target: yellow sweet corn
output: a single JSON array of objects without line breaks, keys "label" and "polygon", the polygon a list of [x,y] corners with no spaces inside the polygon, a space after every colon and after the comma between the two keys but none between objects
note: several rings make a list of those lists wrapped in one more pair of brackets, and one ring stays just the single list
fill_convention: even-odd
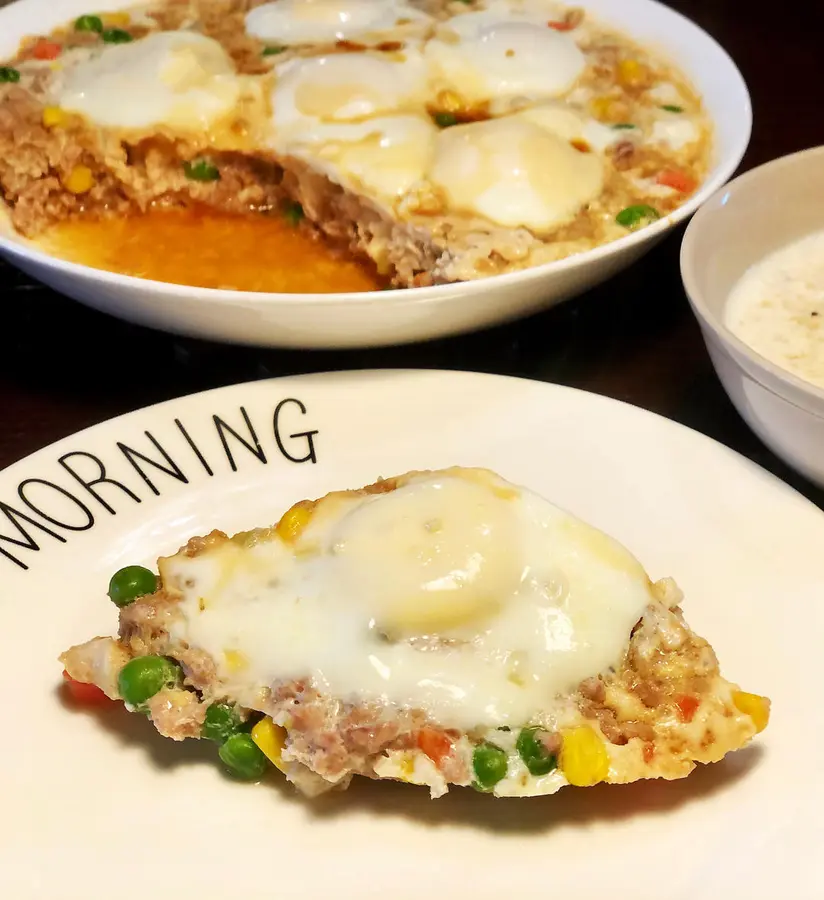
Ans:
[{"label": "yellow sweet corn", "polygon": [[61,108],[54,106],[48,106],[44,108],[42,115],[42,121],[43,125],[49,128],[62,126],[66,124],[68,120],[68,116]]},{"label": "yellow sweet corn", "polygon": [[590,107],[595,118],[601,121],[610,121],[610,115],[614,102],[612,98],[605,96],[594,98],[590,103]]},{"label": "yellow sweet corn", "polygon": [[562,731],[562,744],[559,762],[561,770],[571,785],[584,787],[593,785],[605,780],[609,772],[609,758],[604,742],[591,727],[585,725]]},{"label": "yellow sweet corn", "polygon": [[258,722],[251,731],[252,740],[278,770],[284,771],[284,766],[282,755],[287,733],[284,728],[275,724],[271,718],[267,717]]},{"label": "yellow sweet corn", "polygon": [[292,542],[296,540],[311,518],[311,510],[299,504],[294,506],[284,514],[276,527],[277,534],[286,542]]},{"label": "yellow sweet corn", "polygon": [[84,165],[76,165],[66,177],[63,182],[64,187],[70,192],[77,195],[87,193],[94,186],[95,182],[94,176],[90,168]]},{"label": "yellow sweet corn", "polygon": [[100,17],[104,26],[108,28],[113,28],[115,27],[122,28],[129,25],[131,21],[130,13],[124,12],[111,12],[104,14]]},{"label": "yellow sweet corn", "polygon": [[463,103],[461,97],[455,92],[451,90],[443,90],[438,93],[436,101],[438,110],[444,112],[453,113],[460,112],[463,107]]},{"label": "yellow sweet corn", "polygon": [[415,769],[415,759],[410,755],[405,757],[401,765],[401,775],[406,781],[413,777]]},{"label": "yellow sweet corn", "polygon": [[751,717],[755,726],[757,732],[763,731],[766,727],[769,721],[770,713],[770,700],[762,696],[742,691],[734,691],[732,694],[732,700],[737,709],[743,713]]},{"label": "yellow sweet corn", "polygon": [[640,87],[647,83],[650,77],[650,72],[647,66],[634,59],[624,59],[618,65],[618,80],[623,86],[632,88]]},{"label": "yellow sweet corn", "polygon": [[232,649],[224,650],[224,657],[226,665],[230,672],[238,672],[244,669],[248,665],[248,661],[243,653]]}]

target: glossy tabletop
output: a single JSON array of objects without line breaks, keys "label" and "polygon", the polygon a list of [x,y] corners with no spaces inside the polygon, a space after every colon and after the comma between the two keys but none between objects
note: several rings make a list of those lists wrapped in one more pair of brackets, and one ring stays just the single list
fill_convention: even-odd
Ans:
[{"label": "glossy tabletop", "polygon": [[[126,324],[73,303],[0,262],[0,469],[65,435],[112,417],[159,401],[221,385],[279,375],[352,368],[391,367],[453,368],[513,375],[560,383],[618,398],[676,420],[716,438],[784,478],[822,506],[824,495],[787,470],[752,434],[738,416],[717,381],[680,283],[678,256],[683,229],[679,229],[638,264],[594,291],[545,313],[492,330],[425,344],[363,351],[306,352],[234,347],[181,338]],[[824,4],[796,4],[790,12],[745,10],[737,3],[714,0],[671,0],[670,5],[696,21],[725,46],[741,68],[753,96],[755,123],[753,142],[742,166],[747,169],[775,157],[824,142],[824,132],[815,113],[816,70],[824,24]]]}]

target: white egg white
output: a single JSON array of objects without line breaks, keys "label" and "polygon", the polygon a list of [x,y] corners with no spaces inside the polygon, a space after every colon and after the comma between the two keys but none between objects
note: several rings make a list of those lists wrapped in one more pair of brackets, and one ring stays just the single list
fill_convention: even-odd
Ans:
[{"label": "white egg white", "polygon": [[246,30],[252,36],[264,41],[286,46],[303,44],[324,43],[373,37],[388,38],[396,31],[404,32],[410,24],[426,24],[430,17],[401,0],[280,0],[255,7],[246,16]]},{"label": "white egg white", "polygon": [[570,90],[585,68],[585,56],[570,35],[560,33],[548,26],[549,12],[546,6],[540,12],[531,6],[524,10],[497,3],[482,10],[452,17],[443,28],[448,34],[428,40],[425,53],[433,71],[433,81],[443,89],[454,91],[468,104],[479,104],[508,97],[522,97],[534,99],[557,97]]},{"label": "white egg white", "polygon": [[504,227],[526,227],[538,232],[557,227],[572,220],[583,205],[599,195],[604,185],[604,161],[598,154],[578,152],[567,138],[516,115],[449,128],[439,134],[434,158],[428,177],[446,196],[452,209],[482,216]]},{"label": "white egg white", "polygon": [[176,31],[154,33],[140,40],[129,43],[106,46],[97,54],[72,66],[55,84],[52,101],[64,110],[81,115],[102,127],[143,130],[163,125],[180,132],[205,132],[218,120],[233,113],[247,86],[245,80],[237,75],[232,59],[217,41],[192,32]]}]

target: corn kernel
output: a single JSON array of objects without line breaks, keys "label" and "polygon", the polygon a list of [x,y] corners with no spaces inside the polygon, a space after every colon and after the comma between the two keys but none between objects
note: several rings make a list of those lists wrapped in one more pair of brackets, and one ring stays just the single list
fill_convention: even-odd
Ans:
[{"label": "corn kernel", "polygon": [[230,672],[238,672],[244,669],[248,665],[248,661],[243,653],[233,649],[228,650],[224,650],[224,657],[226,665]]},{"label": "corn kernel", "polygon": [[415,768],[415,761],[411,754],[405,755],[400,764],[400,776],[403,780],[408,781],[411,779],[414,774]]},{"label": "corn kernel", "polygon": [[95,180],[92,172],[87,166],[81,165],[76,165],[63,182],[64,187],[71,193],[76,194],[83,194],[88,192],[94,186]]},{"label": "corn kernel", "polygon": [[463,105],[461,98],[456,92],[449,90],[441,90],[437,96],[436,103],[439,111],[452,113],[461,112]]},{"label": "corn kernel", "polygon": [[258,722],[252,729],[251,734],[252,739],[257,746],[272,763],[277,768],[281,771],[285,770],[282,754],[287,734],[284,728],[275,724],[271,718],[267,717]]},{"label": "corn kernel", "polygon": [[297,504],[285,513],[276,527],[276,530],[281,539],[287,542],[292,542],[296,540],[311,518],[311,510],[304,506]]},{"label": "corn kernel", "polygon": [[584,787],[593,785],[606,779],[609,773],[609,758],[604,742],[591,727],[584,725],[562,732],[563,741],[559,759],[561,769],[571,785]]},{"label": "corn kernel", "polygon": [[732,694],[732,700],[737,709],[743,713],[750,716],[753,721],[757,732],[763,731],[766,727],[769,721],[770,713],[770,701],[768,698],[758,695],[741,691],[734,691]]},{"label": "corn kernel", "polygon": [[618,79],[621,84],[627,87],[633,88],[642,86],[648,82],[650,78],[650,72],[647,66],[633,59],[627,59],[621,61],[618,66]]},{"label": "corn kernel", "polygon": [[44,126],[51,128],[65,125],[68,120],[68,116],[61,108],[54,106],[48,106],[44,108],[42,115],[42,122]]},{"label": "corn kernel", "polygon": [[593,99],[589,105],[595,118],[601,121],[610,121],[610,114],[613,104],[613,99],[609,97],[604,96]]},{"label": "corn kernel", "polygon": [[129,25],[131,21],[130,13],[125,12],[112,12],[104,14],[100,17],[105,27],[110,28],[118,27],[122,28]]}]

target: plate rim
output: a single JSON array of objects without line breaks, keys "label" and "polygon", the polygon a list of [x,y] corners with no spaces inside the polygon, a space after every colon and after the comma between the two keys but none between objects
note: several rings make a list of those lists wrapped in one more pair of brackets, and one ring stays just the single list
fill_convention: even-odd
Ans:
[{"label": "plate rim", "polygon": [[427,375],[467,380],[493,380],[517,385],[523,383],[552,392],[588,398],[585,402],[593,402],[620,408],[632,415],[651,418],[659,424],[672,429],[688,440],[698,441],[734,457],[736,464],[758,473],[790,498],[811,509],[818,515],[824,515],[824,510],[790,484],[741,452],[710,436],[681,422],[642,406],[604,394],[551,381],[546,381],[521,375],[510,375],[459,369],[400,367],[338,369],[254,379],[191,392],[109,417],[59,438],[23,457],[0,470],[0,486],[24,466],[60,448],[66,443],[88,435],[100,428],[118,423],[141,414],[153,414],[179,403],[217,396],[246,388],[299,381],[306,382],[319,382],[350,378],[371,380],[389,376],[413,377],[417,375]]}]

